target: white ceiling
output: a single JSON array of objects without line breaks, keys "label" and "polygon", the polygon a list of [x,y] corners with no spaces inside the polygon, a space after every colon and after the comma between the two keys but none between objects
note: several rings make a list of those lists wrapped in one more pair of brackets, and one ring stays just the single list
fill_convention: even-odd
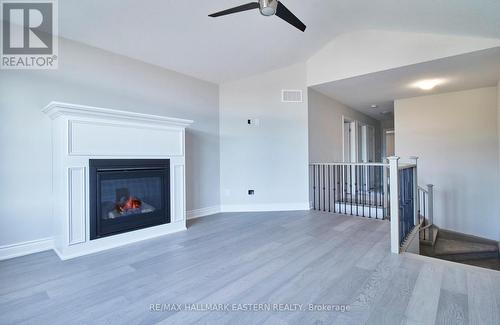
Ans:
[{"label": "white ceiling", "polygon": [[206,16],[213,12],[248,2],[248,0],[151,0],[147,1],[131,0],[59,0],[59,34],[64,37],[213,82],[222,82],[286,66],[308,58],[330,40],[341,33],[367,29],[380,29],[500,38],[500,0],[422,0],[416,1],[374,0],[282,0],[284,4],[309,26],[305,33],[298,31],[276,17],[262,17],[257,10],[214,19]]},{"label": "white ceiling", "polygon": [[[489,49],[403,67],[327,83],[312,87],[318,91],[348,106],[380,120],[391,116],[383,112],[393,112],[393,100],[439,93],[494,86],[500,81],[500,47]],[[412,86],[415,82],[424,79],[443,79],[443,84],[429,91],[424,91]],[[370,108],[372,104],[379,105],[376,109]]]}]

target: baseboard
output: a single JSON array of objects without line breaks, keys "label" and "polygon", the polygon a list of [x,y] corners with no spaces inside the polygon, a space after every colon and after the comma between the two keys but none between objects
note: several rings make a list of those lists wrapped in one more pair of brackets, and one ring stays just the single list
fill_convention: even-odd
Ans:
[{"label": "baseboard", "polygon": [[308,201],[303,203],[288,203],[266,204],[258,204],[236,205],[221,205],[221,212],[258,212],[281,211],[297,211],[301,210],[305,211],[310,210],[310,205]]},{"label": "baseboard", "polygon": [[31,254],[53,249],[54,247],[54,243],[53,238],[43,238],[36,240],[28,241],[4,246],[0,246],[0,260],[4,260]]},{"label": "baseboard", "polygon": [[215,214],[216,214],[222,211],[219,205],[208,207],[187,211],[187,219],[193,219],[202,217]]}]

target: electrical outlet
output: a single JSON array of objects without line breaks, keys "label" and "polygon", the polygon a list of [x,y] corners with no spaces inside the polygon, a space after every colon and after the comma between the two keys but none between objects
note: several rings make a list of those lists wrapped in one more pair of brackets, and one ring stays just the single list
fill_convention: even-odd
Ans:
[{"label": "electrical outlet", "polygon": [[260,126],[260,120],[257,118],[249,118],[251,119],[247,119],[247,123],[249,126],[253,126],[256,127]]}]

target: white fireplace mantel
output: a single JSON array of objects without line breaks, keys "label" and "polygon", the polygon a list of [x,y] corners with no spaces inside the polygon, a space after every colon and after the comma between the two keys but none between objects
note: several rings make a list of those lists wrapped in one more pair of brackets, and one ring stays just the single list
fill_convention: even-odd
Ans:
[{"label": "white fireplace mantel", "polygon": [[[61,259],[67,259],[186,229],[185,186],[185,128],[194,121],[139,113],[58,102],[52,102],[41,110],[52,119],[53,215],[55,227],[54,249]],[[98,239],[90,240],[89,199],[89,159],[170,159],[171,223]]]}]

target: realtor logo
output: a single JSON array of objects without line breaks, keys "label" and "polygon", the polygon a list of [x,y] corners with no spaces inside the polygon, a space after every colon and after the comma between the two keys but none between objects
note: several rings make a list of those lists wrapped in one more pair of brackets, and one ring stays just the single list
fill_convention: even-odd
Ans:
[{"label": "realtor logo", "polygon": [[2,32],[1,34],[2,38],[1,69],[57,69],[58,55],[57,25],[57,5],[56,0],[36,1],[1,1]]}]

